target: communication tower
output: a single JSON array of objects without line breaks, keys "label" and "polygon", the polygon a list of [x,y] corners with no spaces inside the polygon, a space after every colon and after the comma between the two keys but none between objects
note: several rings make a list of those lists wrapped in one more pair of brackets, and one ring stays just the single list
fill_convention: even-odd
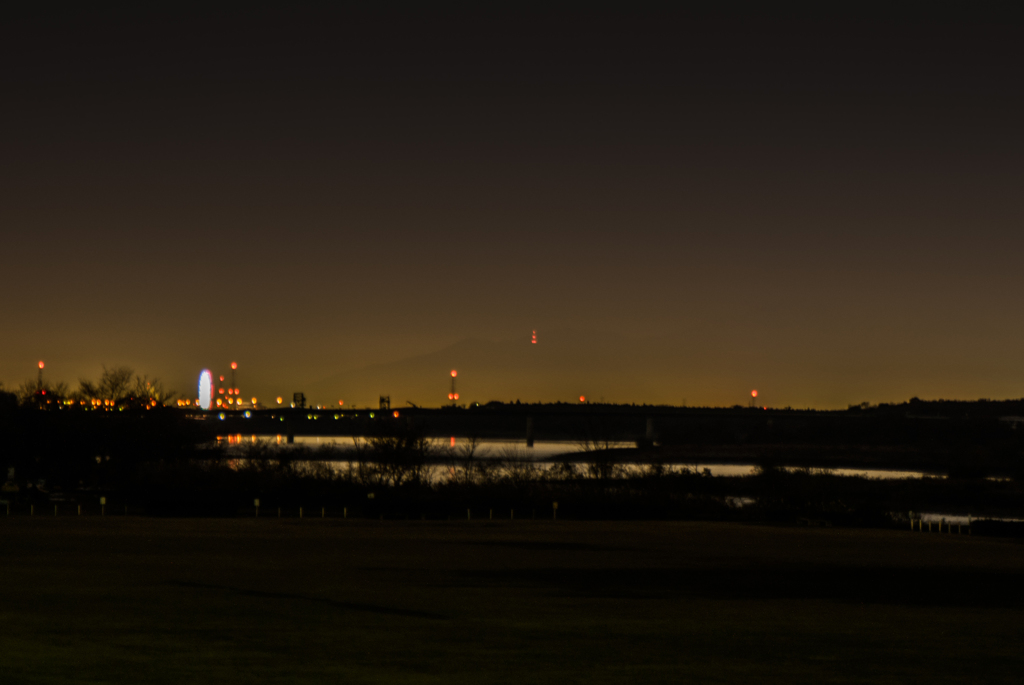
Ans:
[{"label": "communication tower", "polygon": [[457,371],[453,369],[450,373],[451,379],[451,388],[450,392],[448,396],[449,400],[454,404],[459,399],[459,395],[456,390],[456,385]]}]

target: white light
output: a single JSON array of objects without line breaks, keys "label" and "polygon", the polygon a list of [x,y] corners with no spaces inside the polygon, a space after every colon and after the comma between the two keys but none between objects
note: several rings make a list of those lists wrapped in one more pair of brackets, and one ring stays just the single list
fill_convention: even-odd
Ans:
[{"label": "white light", "polygon": [[199,379],[199,405],[202,409],[207,410],[211,409],[213,394],[213,378],[210,370],[204,369],[201,373]]}]

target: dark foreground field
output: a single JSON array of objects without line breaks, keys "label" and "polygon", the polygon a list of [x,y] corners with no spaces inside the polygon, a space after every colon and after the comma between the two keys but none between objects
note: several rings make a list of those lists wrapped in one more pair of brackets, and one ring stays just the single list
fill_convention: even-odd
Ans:
[{"label": "dark foreground field", "polygon": [[1018,683],[1024,670],[1024,544],[988,538],[871,530],[806,529],[698,523],[380,523],[328,520],[186,520],[17,517],[0,522],[0,683],[476,683],[667,682],[731,683],[910,682]]}]

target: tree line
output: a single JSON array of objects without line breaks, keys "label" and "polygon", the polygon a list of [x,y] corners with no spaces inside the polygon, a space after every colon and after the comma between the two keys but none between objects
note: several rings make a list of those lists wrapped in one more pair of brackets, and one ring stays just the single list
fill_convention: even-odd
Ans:
[{"label": "tree line", "polygon": [[117,366],[110,368],[104,367],[98,380],[79,379],[77,388],[72,389],[63,381],[55,382],[39,379],[26,381],[12,391],[7,391],[0,382],[0,396],[8,403],[13,402],[21,406],[30,406],[43,409],[67,405],[69,401],[77,404],[94,402],[116,407],[137,408],[148,406],[161,406],[175,397],[178,393],[168,389],[160,379],[139,374],[129,366]]}]

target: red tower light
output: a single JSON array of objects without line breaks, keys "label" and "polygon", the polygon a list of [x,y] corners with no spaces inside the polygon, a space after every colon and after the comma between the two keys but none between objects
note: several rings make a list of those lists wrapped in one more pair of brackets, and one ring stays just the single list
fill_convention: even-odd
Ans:
[{"label": "red tower light", "polygon": [[586,399],[585,396],[581,395],[579,398],[579,400],[581,403],[585,403]]},{"label": "red tower light", "polygon": [[453,378],[457,376],[457,372],[456,370],[452,370],[451,373],[451,377],[453,377]]},{"label": "red tower light", "polygon": [[751,391],[751,395],[754,399],[755,398],[758,396],[758,392],[756,389]]},{"label": "red tower light", "polygon": [[238,367],[238,366],[237,362],[232,362],[231,365],[232,370],[236,370]]},{"label": "red tower light", "polygon": [[45,366],[43,361],[39,361],[38,363],[38,367],[39,369],[43,369],[44,367]]}]

